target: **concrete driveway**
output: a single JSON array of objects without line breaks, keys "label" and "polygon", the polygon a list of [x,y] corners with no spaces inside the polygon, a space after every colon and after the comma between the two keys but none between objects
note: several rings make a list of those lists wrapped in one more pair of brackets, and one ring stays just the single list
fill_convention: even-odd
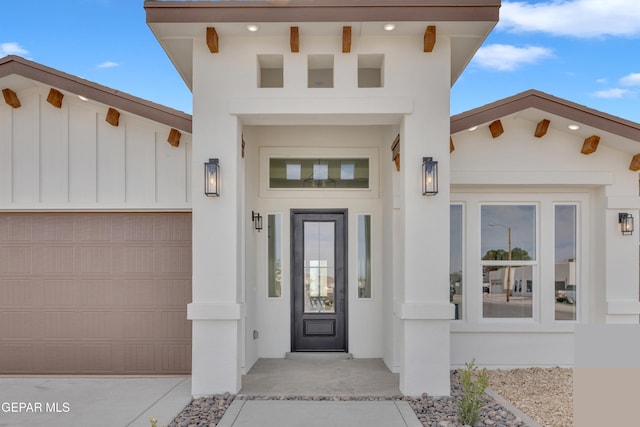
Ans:
[{"label": "concrete driveway", "polygon": [[149,417],[152,416],[158,420],[158,427],[168,425],[173,419],[191,400],[191,378],[184,376],[178,377],[92,377],[88,378],[68,377],[0,377],[0,426],[46,426],[50,427],[87,426],[115,426],[150,427]]}]

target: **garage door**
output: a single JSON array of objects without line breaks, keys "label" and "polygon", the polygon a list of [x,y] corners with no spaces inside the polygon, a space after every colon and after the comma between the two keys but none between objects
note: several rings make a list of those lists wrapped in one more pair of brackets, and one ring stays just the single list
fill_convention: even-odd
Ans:
[{"label": "garage door", "polygon": [[0,213],[0,360],[0,374],[190,374],[191,354],[191,324],[186,319],[186,306],[191,300],[191,213]]}]

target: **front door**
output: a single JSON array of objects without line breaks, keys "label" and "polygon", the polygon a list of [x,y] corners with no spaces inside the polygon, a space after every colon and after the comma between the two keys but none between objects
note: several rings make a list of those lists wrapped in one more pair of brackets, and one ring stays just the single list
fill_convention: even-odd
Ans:
[{"label": "front door", "polygon": [[346,298],[347,210],[292,210],[292,351],[328,351],[347,352],[346,315]]}]

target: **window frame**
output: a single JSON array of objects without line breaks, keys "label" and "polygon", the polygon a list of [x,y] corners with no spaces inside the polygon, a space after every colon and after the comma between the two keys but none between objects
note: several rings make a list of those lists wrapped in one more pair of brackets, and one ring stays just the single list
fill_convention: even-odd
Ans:
[{"label": "window frame", "polygon": [[[596,255],[591,245],[593,228],[591,224],[593,201],[597,196],[594,189],[566,186],[561,188],[535,187],[518,188],[517,192],[508,188],[478,188],[462,187],[452,189],[450,204],[463,204],[463,278],[464,282],[463,295],[464,316],[461,320],[451,320],[452,332],[539,332],[562,333],[572,332],[576,324],[588,321],[590,314],[589,304],[592,282],[590,259]],[[532,318],[482,318],[482,266],[480,262],[481,254],[481,225],[480,206],[487,204],[534,204],[538,206],[536,214],[536,255],[537,271],[534,286],[535,298]],[[575,205],[577,210],[576,215],[576,241],[577,279],[579,295],[576,306],[576,320],[555,320],[555,285],[554,281],[555,269],[555,209],[556,205]],[[514,261],[520,265],[526,261]]]},{"label": "window frame", "polygon": [[[480,234],[478,251],[479,269],[481,287],[483,284],[483,268],[489,266],[519,267],[524,266],[532,266],[532,279],[533,283],[531,309],[532,307],[532,317],[484,317],[484,309],[483,305],[484,293],[481,291],[480,300],[480,319],[484,322],[505,322],[503,321],[515,322],[534,323],[538,321],[540,293],[539,289],[541,285],[539,270],[540,250],[540,203],[524,201],[520,202],[512,201],[506,201],[502,202],[478,202],[479,211],[478,220],[479,225],[478,232]],[[534,206],[534,226],[535,256],[533,260],[482,260],[482,206]]]}]

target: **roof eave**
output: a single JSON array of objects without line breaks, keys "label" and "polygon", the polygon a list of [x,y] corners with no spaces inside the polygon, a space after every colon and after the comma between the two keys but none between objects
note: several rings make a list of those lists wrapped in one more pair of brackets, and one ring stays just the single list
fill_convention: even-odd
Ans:
[{"label": "roof eave", "polygon": [[381,0],[325,0],[321,1],[295,0],[280,4],[266,2],[233,0],[220,2],[204,1],[187,2],[148,0],[143,3],[147,14],[147,23],[165,23],[240,22],[365,22],[388,21],[482,21],[498,22],[499,16],[500,0],[459,0],[453,1],[435,0],[403,0],[399,1]]},{"label": "roof eave", "polygon": [[519,94],[455,115],[451,116],[450,133],[454,134],[482,124],[491,122],[529,108],[533,108],[593,127],[626,138],[640,142],[640,124],[615,116],[535,90],[529,90]]},{"label": "roof eave", "polygon": [[0,59],[0,78],[13,74],[19,75],[96,101],[117,109],[155,121],[188,133],[192,133],[192,120],[191,115],[126,93],[115,90],[25,59],[18,56],[11,55]]}]

